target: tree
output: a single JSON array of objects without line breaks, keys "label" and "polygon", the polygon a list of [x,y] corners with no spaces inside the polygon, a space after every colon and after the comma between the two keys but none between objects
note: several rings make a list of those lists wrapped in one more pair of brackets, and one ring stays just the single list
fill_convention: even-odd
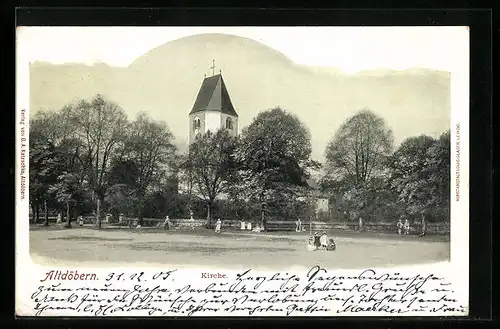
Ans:
[{"label": "tree", "polygon": [[47,198],[49,197],[48,192],[50,185],[55,183],[58,175],[58,160],[53,143],[37,133],[35,128],[30,134],[30,152],[29,156],[30,168],[29,174],[30,178],[29,190],[30,196],[30,202],[32,207],[35,224],[39,221],[39,208],[42,203],[44,207],[44,226],[48,226]]},{"label": "tree", "polygon": [[105,198],[106,204],[108,205],[109,211],[118,215],[121,213],[131,214],[135,212],[137,207],[137,203],[135,197],[139,172],[136,163],[130,160],[115,158],[112,162],[108,175],[107,181],[109,185]]},{"label": "tree", "polygon": [[140,113],[130,125],[124,144],[124,152],[121,157],[122,161],[127,160],[130,166],[134,166],[134,171],[135,175],[134,180],[130,185],[135,191],[135,197],[137,214],[140,226],[142,226],[144,206],[149,192],[153,192],[154,187],[158,192],[162,187],[162,181],[167,178],[166,173],[170,169],[175,165],[176,157],[176,147],[172,144],[173,136],[164,122],[155,122],[144,113]]},{"label": "tree", "polygon": [[204,201],[206,205],[207,213],[207,219],[206,224],[208,228],[212,224],[212,208],[217,197],[228,190],[230,180],[232,173],[236,168],[234,157],[234,153],[236,146],[236,138],[229,135],[228,130],[222,129],[214,133],[209,131],[198,138],[190,145],[188,156],[183,166],[187,174],[188,179],[192,181],[188,183],[191,193]]},{"label": "tree", "polygon": [[393,148],[393,139],[392,132],[387,126],[384,120],[368,109],[363,109],[343,123],[327,146],[326,151],[326,176],[322,182],[333,184],[336,195],[340,195],[343,204],[347,206],[346,213],[349,211],[348,217],[353,220],[364,216],[365,218],[372,212],[377,193],[381,190],[386,173],[386,165]]},{"label": "tree", "polygon": [[77,143],[72,136],[70,125],[67,114],[71,112],[71,107],[65,107],[58,111],[38,111],[30,121],[30,201],[36,222],[39,218],[39,207],[43,204],[45,216],[44,226],[48,226],[48,217],[47,202],[50,198],[49,187],[57,182],[57,177],[66,172],[71,172],[78,171],[76,157],[78,150]]},{"label": "tree", "polygon": [[57,183],[50,187],[49,192],[54,195],[57,201],[66,206],[66,218],[67,222],[66,224],[66,228],[71,228],[71,206],[76,204],[82,197],[83,193],[80,183],[80,181],[76,174],[72,173],[64,173],[57,178]]},{"label": "tree", "polygon": [[449,130],[447,130],[439,137],[427,151],[426,155],[427,161],[424,170],[424,175],[428,177],[431,200],[429,201],[429,205],[431,208],[436,210],[436,215],[442,216],[449,221],[450,194],[450,151],[451,143]]},{"label": "tree", "polygon": [[433,179],[429,176],[427,167],[429,162],[428,155],[436,141],[431,136],[421,135],[422,136],[406,138],[393,155],[390,162],[391,172],[391,185],[399,194],[399,202],[404,205],[405,212],[412,215],[421,214],[423,221],[430,210],[434,191],[432,188],[432,183]]},{"label": "tree", "polygon": [[116,104],[106,100],[100,95],[98,95],[90,101],[82,100],[77,103],[71,113],[71,118],[76,135],[81,143],[81,152],[79,159],[82,165],[85,176],[96,198],[96,226],[101,229],[101,209],[108,184],[107,181],[111,161],[116,154],[123,140],[127,125],[127,119],[125,114],[121,108]]},{"label": "tree", "polygon": [[261,225],[265,228],[265,217],[266,209],[273,201],[296,198],[301,194],[300,189],[307,189],[308,170],[320,165],[310,159],[311,151],[310,133],[297,117],[280,108],[276,108],[259,113],[249,126],[243,130],[240,146],[237,153],[237,158],[241,165],[241,173],[249,199],[255,199],[260,205],[261,211]]},{"label": "tree", "polygon": [[381,173],[384,169],[384,162],[391,153],[393,148],[393,139],[392,132],[386,125],[384,120],[376,115],[368,109],[364,109],[343,123],[333,138],[327,146],[326,151],[326,167],[329,173],[342,179],[353,181],[355,185],[361,185],[365,182],[370,180],[373,176]]},{"label": "tree", "polygon": [[135,212],[137,208],[137,202],[135,198],[135,190],[129,186],[125,184],[115,184],[109,187],[105,199],[106,202],[109,206],[109,212],[113,213],[117,215],[123,213],[127,214],[131,214]]}]

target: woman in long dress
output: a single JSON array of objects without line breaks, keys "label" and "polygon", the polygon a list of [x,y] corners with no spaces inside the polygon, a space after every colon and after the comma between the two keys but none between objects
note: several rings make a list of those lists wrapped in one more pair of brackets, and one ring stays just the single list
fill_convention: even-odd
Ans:
[{"label": "woman in long dress", "polygon": [[221,227],[221,219],[219,218],[216,223],[215,232],[216,233],[220,233]]},{"label": "woman in long dress", "polygon": [[302,227],[301,222],[299,217],[296,222],[296,232],[300,232],[302,231]]}]

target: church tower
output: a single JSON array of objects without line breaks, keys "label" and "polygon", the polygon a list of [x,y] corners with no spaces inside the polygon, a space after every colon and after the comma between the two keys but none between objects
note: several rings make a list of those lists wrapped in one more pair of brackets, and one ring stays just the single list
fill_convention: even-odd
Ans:
[{"label": "church tower", "polygon": [[204,134],[209,131],[214,133],[220,129],[227,129],[232,136],[238,135],[238,115],[235,110],[231,101],[221,73],[209,77],[205,77],[202,84],[193,107],[189,115],[189,134],[188,143],[190,144],[195,140],[197,135]]}]

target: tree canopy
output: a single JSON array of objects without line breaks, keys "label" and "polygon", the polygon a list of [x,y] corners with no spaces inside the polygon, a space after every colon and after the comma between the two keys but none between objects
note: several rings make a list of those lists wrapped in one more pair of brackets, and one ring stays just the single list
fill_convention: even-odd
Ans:
[{"label": "tree canopy", "polygon": [[307,181],[310,176],[309,169],[319,167],[319,164],[311,160],[311,149],[310,133],[300,120],[295,116],[280,108],[276,108],[260,112],[250,125],[243,130],[241,137],[241,142],[237,152],[237,158],[241,166],[241,175],[249,198],[257,200],[261,205],[261,224],[265,226],[265,207],[274,200],[285,199],[291,200],[300,195],[302,189],[304,194],[308,186]]},{"label": "tree canopy", "polygon": [[383,118],[378,116],[368,109],[364,109],[345,121],[336,133],[334,137],[327,146],[326,151],[326,167],[329,173],[342,179],[352,181],[356,184],[362,184],[368,181],[374,176],[379,175],[384,169],[385,160],[390,156],[393,148],[393,139],[392,132],[387,126]]},{"label": "tree canopy", "polygon": [[[121,107],[115,103],[106,99],[100,94],[89,100],[83,99],[67,105],[56,111],[39,111],[31,121],[30,142],[32,147],[31,160],[33,170],[31,179],[34,183],[31,192],[35,196],[40,195],[49,190],[57,203],[62,203],[68,208],[75,205],[78,198],[85,194],[96,204],[96,226],[101,227],[101,209],[105,201],[121,204],[124,209],[134,209],[140,218],[146,196],[168,176],[167,172],[174,166],[176,149],[172,142],[173,136],[165,123],[153,120],[143,113],[130,122]],[[33,206],[38,207],[36,203],[39,198],[34,198]],[[83,194],[82,189],[88,191]]]}]

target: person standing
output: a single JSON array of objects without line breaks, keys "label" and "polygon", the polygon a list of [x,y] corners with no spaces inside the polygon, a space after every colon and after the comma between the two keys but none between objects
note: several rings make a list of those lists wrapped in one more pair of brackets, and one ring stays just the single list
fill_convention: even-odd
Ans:
[{"label": "person standing", "polygon": [[296,232],[300,232],[302,231],[301,227],[301,225],[302,227],[301,222],[299,217],[296,222]]},{"label": "person standing", "polygon": [[62,222],[62,217],[61,213],[58,213],[57,218],[57,222],[56,223],[58,224]]},{"label": "person standing", "polygon": [[168,215],[167,214],[164,224],[164,230],[169,230],[170,228],[170,220]]},{"label": "person standing", "polygon": [[195,221],[193,216],[194,214],[192,210],[190,210],[190,225],[191,229],[194,229],[195,227]]},{"label": "person standing", "polygon": [[360,232],[363,231],[363,220],[361,216],[359,219],[359,230]]},{"label": "person standing", "polygon": [[84,215],[80,215],[79,218],[79,226],[82,227],[84,225],[83,216]]},{"label": "person standing", "polygon": [[219,219],[218,217],[215,228],[215,233],[220,233],[221,229],[221,225],[222,225],[220,217]]},{"label": "person standing", "polygon": [[403,223],[401,218],[400,218],[397,223],[397,225],[398,235],[402,235]]},{"label": "person standing", "polygon": [[410,224],[408,219],[405,219],[404,226],[404,233],[405,235],[409,235],[410,229]]},{"label": "person standing", "polygon": [[320,245],[321,249],[326,250],[328,245],[328,237],[325,231],[323,231],[321,236],[320,237]]},{"label": "person standing", "polygon": [[320,240],[320,236],[318,232],[315,232],[314,235],[314,242],[315,250],[318,250],[319,249],[321,245]]}]

